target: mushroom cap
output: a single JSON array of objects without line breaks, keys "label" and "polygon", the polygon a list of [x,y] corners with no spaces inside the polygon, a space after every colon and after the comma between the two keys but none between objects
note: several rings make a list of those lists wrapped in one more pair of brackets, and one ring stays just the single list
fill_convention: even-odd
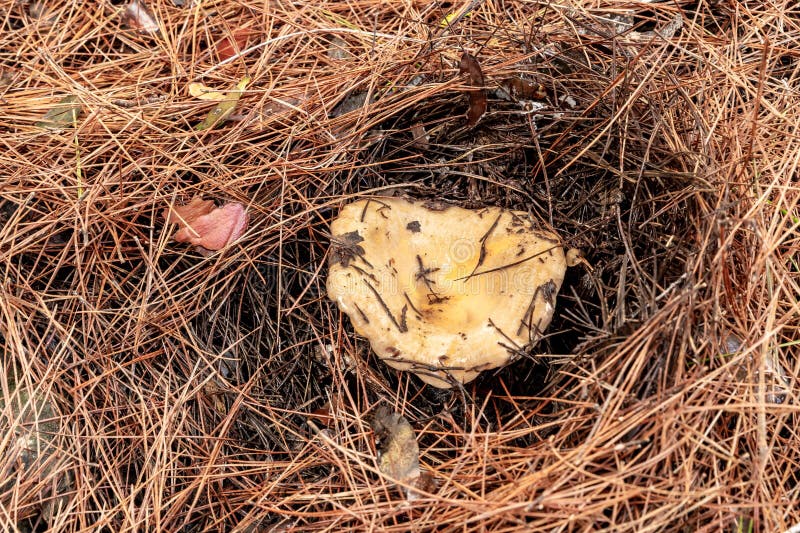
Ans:
[{"label": "mushroom cap", "polygon": [[368,339],[377,355],[393,368],[412,371],[427,383],[444,389],[473,380],[480,371],[500,367],[518,358],[525,348],[536,343],[550,322],[567,265],[561,241],[556,234],[542,229],[528,213],[492,207],[478,210],[439,206],[398,198],[369,198],[346,205],[331,225],[332,236],[327,293],[349,317],[356,331]]}]

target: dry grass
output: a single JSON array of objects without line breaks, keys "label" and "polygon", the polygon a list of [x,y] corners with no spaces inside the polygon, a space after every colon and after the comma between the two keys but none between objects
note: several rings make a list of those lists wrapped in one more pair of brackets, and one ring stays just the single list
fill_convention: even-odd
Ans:
[{"label": "dry grass", "polygon": [[[0,177],[0,334],[5,372],[3,415],[18,428],[37,419],[50,445],[31,466],[20,462],[25,449],[8,430],[0,444],[0,519],[3,528],[72,531],[235,531],[304,530],[779,531],[799,522],[800,441],[796,429],[798,361],[800,97],[800,13],[795,2],[475,2],[471,14],[439,24],[452,9],[428,2],[269,2],[222,0],[148,3],[162,30],[157,36],[123,28],[116,2],[0,2]],[[451,393],[424,388],[416,378],[386,369],[324,295],[327,224],[341,204],[354,197],[388,189],[465,204],[530,208],[586,253],[595,271],[572,271],[565,284],[548,341],[535,350],[554,357],[525,360]],[[252,223],[243,241],[208,258],[171,241],[160,210],[195,195],[246,203]],[[396,406],[418,431],[422,462],[438,485],[428,496],[409,503],[376,470],[369,415],[381,402]],[[545,85],[548,106],[534,114],[494,95],[478,127],[465,128],[466,97],[456,62],[464,49],[478,56],[490,89],[517,75]],[[253,78],[232,120],[207,132],[192,131],[213,105],[189,97],[185,86],[195,80],[225,90],[247,75]],[[74,128],[47,131],[34,124],[65,95],[76,95],[85,111]],[[243,26],[250,30],[247,52],[221,62],[216,52],[220,40]],[[411,126],[423,121],[432,137],[427,151],[412,145]],[[26,419],[10,406],[21,390],[40,407]],[[365,102],[344,114],[335,106],[350,94]],[[328,427],[308,414],[323,407],[334,416]]]}]

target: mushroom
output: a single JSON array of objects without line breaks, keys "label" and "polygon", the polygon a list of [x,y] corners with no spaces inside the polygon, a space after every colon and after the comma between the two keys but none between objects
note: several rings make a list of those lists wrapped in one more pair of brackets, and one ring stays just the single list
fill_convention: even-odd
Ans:
[{"label": "mushroom", "polygon": [[481,371],[501,367],[516,359],[539,340],[552,319],[556,297],[568,266],[581,261],[577,250],[565,253],[558,235],[541,228],[528,213],[492,207],[473,210],[395,198],[369,198],[346,205],[331,225],[332,240],[329,258],[328,295],[349,317],[356,331],[369,340],[373,349],[390,367],[412,371],[427,383],[444,389],[473,380]]}]

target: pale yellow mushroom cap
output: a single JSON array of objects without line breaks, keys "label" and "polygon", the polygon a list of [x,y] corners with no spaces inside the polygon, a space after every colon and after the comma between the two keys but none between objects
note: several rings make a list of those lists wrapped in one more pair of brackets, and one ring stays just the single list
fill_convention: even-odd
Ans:
[{"label": "pale yellow mushroom cap", "polygon": [[332,239],[327,293],[349,317],[356,331],[368,339],[374,351],[389,365],[400,370],[411,370],[427,383],[444,389],[473,380],[480,371],[500,367],[517,358],[523,348],[537,342],[550,322],[567,265],[560,238],[551,232],[543,230],[527,213],[493,208],[470,210],[457,207],[438,207],[398,198],[370,198],[346,205],[331,225]]}]

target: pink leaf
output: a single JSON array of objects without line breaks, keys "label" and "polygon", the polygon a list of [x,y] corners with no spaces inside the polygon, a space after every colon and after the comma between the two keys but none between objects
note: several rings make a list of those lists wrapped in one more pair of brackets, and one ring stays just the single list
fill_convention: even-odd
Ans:
[{"label": "pink leaf", "polygon": [[204,200],[199,196],[195,196],[188,205],[176,206],[162,210],[162,215],[165,219],[167,224],[174,223],[185,226],[200,216],[210,213],[215,207],[213,201],[209,200]]},{"label": "pink leaf", "polygon": [[133,0],[126,5],[122,13],[122,20],[125,25],[142,33],[155,33],[159,32],[159,25],[155,17],[146,5],[143,0]]},{"label": "pink leaf", "polygon": [[242,236],[247,226],[248,219],[245,207],[239,203],[229,203],[220,208],[209,208],[213,203],[195,198],[188,205],[175,208],[165,216],[169,222],[177,222],[182,226],[173,237],[176,242],[188,242],[208,250],[219,250],[232,243]]}]

